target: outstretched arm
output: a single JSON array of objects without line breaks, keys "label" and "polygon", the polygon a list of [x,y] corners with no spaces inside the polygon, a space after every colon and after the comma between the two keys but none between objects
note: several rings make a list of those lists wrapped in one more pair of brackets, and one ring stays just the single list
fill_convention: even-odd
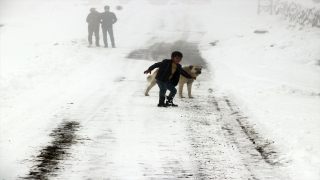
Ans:
[{"label": "outstretched arm", "polygon": [[183,69],[181,69],[180,74],[185,77],[189,79],[194,78],[192,79],[196,79],[196,77],[193,77],[189,74]]},{"label": "outstretched arm", "polygon": [[144,74],[149,74],[147,73],[151,74],[151,71],[150,70],[146,70],[145,72],[144,70]]},{"label": "outstretched arm", "polygon": [[161,62],[157,62],[159,63],[156,63],[149,67],[148,70],[144,71],[144,74],[146,74],[150,73],[151,75],[151,71],[156,68],[161,67],[159,66],[163,63]]}]

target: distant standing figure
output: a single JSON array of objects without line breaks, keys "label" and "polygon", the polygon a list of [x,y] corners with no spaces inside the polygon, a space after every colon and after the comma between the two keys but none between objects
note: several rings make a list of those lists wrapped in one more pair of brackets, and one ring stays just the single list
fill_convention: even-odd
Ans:
[{"label": "distant standing figure", "polygon": [[112,47],[115,48],[115,44],[113,30],[113,24],[117,22],[117,18],[115,14],[114,13],[109,11],[110,9],[109,5],[104,7],[105,11],[106,12],[101,13],[101,26],[103,35],[103,39],[105,47],[106,49],[108,46],[107,37],[107,33],[108,31],[111,41]]},{"label": "distant standing figure", "polygon": [[86,21],[88,24],[88,40],[91,46],[92,44],[92,38],[93,32],[96,40],[95,41],[96,46],[100,46],[99,43],[99,33],[100,17],[100,13],[95,10],[95,8],[90,8],[90,12],[87,17]]}]

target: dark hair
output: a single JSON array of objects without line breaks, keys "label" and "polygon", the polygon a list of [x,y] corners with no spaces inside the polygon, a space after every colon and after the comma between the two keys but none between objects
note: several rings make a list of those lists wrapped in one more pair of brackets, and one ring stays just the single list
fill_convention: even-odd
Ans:
[{"label": "dark hair", "polygon": [[90,12],[94,12],[95,10],[95,8],[90,8]]},{"label": "dark hair", "polygon": [[104,6],[105,11],[107,8],[109,11],[110,7],[108,5]]},{"label": "dark hair", "polygon": [[171,57],[177,57],[177,56],[182,58],[183,57],[182,53],[178,51],[174,51],[173,53],[172,51]]}]

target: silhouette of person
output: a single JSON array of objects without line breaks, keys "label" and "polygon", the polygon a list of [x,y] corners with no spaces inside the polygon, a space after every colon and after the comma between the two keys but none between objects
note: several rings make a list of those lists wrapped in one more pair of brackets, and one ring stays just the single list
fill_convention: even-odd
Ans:
[{"label": "silhouette of person", "polygon": [[117,22],[117,18],[115,14],[114,13],[109,11],[110,9],[109,5],[104,7],[105,12],[101,13],[101,17],[100,15],[101,21],[101,26],[103,35],[103,39],[105,47],[106,48],[108,47],[107,34],[108,33],[110,37],[112,47],[115,48],[115,43],[113,31],[113,24]]},{"label": "silhouette of person", "polygon": [[94,32],[95,38],[95,42],[96,46],[100,46],[99,43],[99,33],[100,17],[100,13],[95,10],[95,8],[90,8],[90,12],[87,17],[86,20],[86,21],[88,24],[88,40],[90,45],[92,45],[92,36]]}]

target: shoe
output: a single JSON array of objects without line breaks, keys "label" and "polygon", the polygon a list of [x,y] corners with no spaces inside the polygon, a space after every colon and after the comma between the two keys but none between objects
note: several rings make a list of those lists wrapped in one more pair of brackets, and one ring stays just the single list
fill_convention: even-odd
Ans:
[{"label": "shoe", "polygon": [[112,46],[112,48],[117,48],[114,46]]},{"label": "shoe", "polygon": [[108,46],[104,46],[104,48],[108,48]]},{"label": "shoe", "polygon": [[100,47],[99,43],[98,45],[95,46]]},{"label": "shoe", "polygon": [[168,106],[177,107],[178,107],[178,105],[173,103],[173,98],[167,97],[166,105]]},{"label": "shoe", "polygon": [[161,107],[167,107],[167,105],[163,102],[165,101],[165,97],[159,97],[159,104],[156,106]]}]

